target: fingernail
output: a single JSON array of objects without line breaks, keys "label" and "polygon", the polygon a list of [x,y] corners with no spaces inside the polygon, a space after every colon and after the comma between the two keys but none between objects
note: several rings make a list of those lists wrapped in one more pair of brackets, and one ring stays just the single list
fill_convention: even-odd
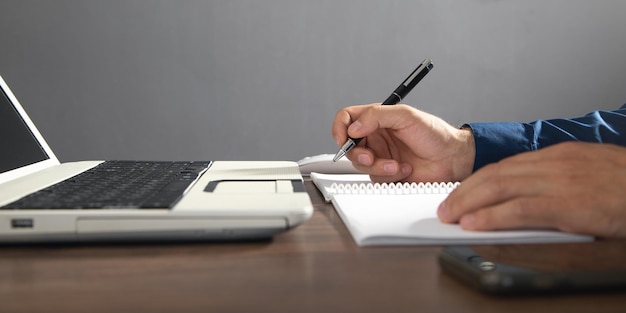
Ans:
[{"label": "fingernail", "polygon": [[446,205],[445,206],[445,202],[443,202],[438,206],[437,213],[438,216],[442,221],[447,222],[449,221],[449,211]]},{"label": "fingernail", "polygon": [[403,175],[409,175],[411,173],[412,169],[410,165],[406,164],[402,166],[401,169]]},{"label": "fingernail", "polygon": [[349,133],[358,131],[362,126],[362,124],[358,121],[356,121],[350,125],[348,129],[348,131]]},{"label": "fingernail", "polygon": [[371,164],[371,160],[369,156],[365,154],[359,154],[357,158],[358,162],[363,165],[369,165]]},{"label": "fingernail", "polygon": [[383,170],[386,172],[384,173],[393,174],[397,172],[397,166],[395,164],[391,163],[387,164],[386,163],[383,167]]}]

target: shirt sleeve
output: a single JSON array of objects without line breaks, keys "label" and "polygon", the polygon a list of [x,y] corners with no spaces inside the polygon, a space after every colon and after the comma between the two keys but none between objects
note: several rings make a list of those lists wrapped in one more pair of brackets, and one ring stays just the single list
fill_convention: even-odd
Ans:
[{"label": "shirt sleeve", "polygon": [[578,141],[604,143],[609,143],[626,146],[626,103],[620,109],[609,111],[595,111],[581,117],[569,119],[560,119],[538,120],[530,123],[504,122],[467,123],[464,127],[469,127],[474,135],[476,154],[474,165],[474,171],[488,164],[522,152],[535,150],[558,143],[568,141]]}]

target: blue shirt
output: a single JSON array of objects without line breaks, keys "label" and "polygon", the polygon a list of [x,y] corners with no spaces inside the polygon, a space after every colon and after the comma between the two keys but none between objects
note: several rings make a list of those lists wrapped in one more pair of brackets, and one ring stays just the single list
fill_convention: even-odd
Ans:
[{"label": "blue shirt", "polygon": [[474,171],[488,164],[522,152],[536,150],[554,144],[567,141],[578,141],[604,143],[609,143],[626,146],[626,103],[620,109],[609,111],[595,111],[581,117],[570,119],[561,119],[539,120],[530,123],[506,122],[470,123],[465,125],[470,127],[474,134],[476,153]]}]

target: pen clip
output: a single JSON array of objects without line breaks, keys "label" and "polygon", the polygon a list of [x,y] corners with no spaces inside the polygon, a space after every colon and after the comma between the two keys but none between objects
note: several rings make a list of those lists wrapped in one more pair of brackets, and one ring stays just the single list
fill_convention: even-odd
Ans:
[{"label": "pen clip", "polygon": [[404,82],[403,85],[408,88],[411,83],[416,84],[419,82],[414,80],[419,73],[420,73],[426,68],[427,68],[429,72],[432,67],[433,67],[432,60],[427,58],[420,65],[419,67],[414,70]]}]

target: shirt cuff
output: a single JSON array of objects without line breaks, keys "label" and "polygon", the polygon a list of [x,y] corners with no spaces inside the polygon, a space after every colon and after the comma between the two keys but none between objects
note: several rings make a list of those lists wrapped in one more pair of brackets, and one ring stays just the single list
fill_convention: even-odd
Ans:
[{"label": "shirt cuff", "polygon": [[534,130],[526,124],[514,122],[490,122],[486,123],[469,123],[462,126],[469,127],[473,133],[475,145],[475,158],[473,172],[488,164],[497,162],[508,157],[522,152],[536,150],[536,147],[533,146]]}]

